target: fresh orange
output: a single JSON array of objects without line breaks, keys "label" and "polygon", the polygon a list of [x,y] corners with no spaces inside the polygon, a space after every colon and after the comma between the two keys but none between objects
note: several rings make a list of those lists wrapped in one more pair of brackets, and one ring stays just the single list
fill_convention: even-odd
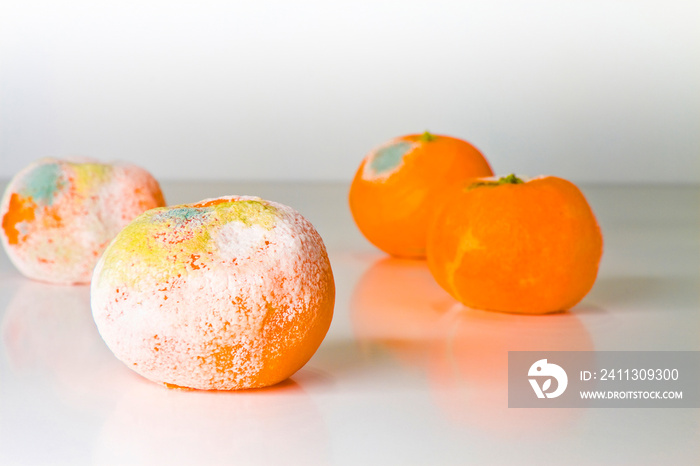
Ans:
[{"label": "fresh orange", "polygon": [[421,135],[417,134],[403,136],[392,140],[370,152],[361,163],[350,188],[349,199],[351,210],[356,223],[366,238],[380,249],[395,256],[420,258],[425,257],[427,230],[433,213],[446,188],[467,179],[493,175],[492,170],[483,155],[473,146],[467,142],[453,137],[431,134],[427,132]]},{"label": "fresh orange", "polygon": [[603,245],[601,232],[593,212],[580,190],[571,182],[555,177],[539,177],[526,182],[512,175],[496,180],[477,180],[451,193],[435,216],[429,232],[427,256],[430,269],[437,282],[457,299],[469,307],[514,313],[539,314],[569,309],[581,300],[591,289],[596,278]]}]

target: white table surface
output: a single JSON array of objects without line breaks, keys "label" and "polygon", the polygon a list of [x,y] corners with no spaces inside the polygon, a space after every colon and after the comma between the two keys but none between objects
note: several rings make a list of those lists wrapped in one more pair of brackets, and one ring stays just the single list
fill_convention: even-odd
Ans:
[{"label": "white table surface", "polygon": [[434,284],[423,262],[392,260],[366,242],[354,225],[347,206],[347,184],[308,184],[165,182],[162,186],[171,205],[229,194],[257,195],[293,206],[315,224],[328,246],[337,286],[335,316],[328,335],[312,360],[287,382],[268,389],[240,392],[205,392],[170,390],[138,377],[112,356],[98,335],[90,315],[88,286],[54,286],[26,280],[14,269],[4,252],[0,254],[0,465],[67,464],[217,465],[222,464],[362,465],[561,464],[700,465],[700,409],[507,409],[507,350],[700,350],[700,189],[696,186],[588,186],[584,188],[602,227],[606,246],[597,283],[582,303],[568,313],[537,317],[515,316],[465,309]]}]

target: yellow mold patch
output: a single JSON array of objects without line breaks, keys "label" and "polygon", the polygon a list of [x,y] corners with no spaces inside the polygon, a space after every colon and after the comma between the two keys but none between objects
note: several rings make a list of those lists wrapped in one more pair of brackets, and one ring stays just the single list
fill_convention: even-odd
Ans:
[{"label": "yellow mold patch", "polygon": [[213,202],[153,209],[144,213],[122,230],[105,252],[103,260],[109,267],[104,268],[101,279],[107,279],[115,285],[125,284],[130,287],[138,288],[140,282],[147,276],[159,283],[164,283],[185,273],[206,267],[207,255],[214,252],[215,245],[211,240],[214,233],[230,222],[239,222],[248,227],[256,225],[269,230],[274,226],[278,218],[276,209],[261,201],[253,200],[229,200],[222,202]]},{"label": "yellow mold patch", "polygon": [[105,164],[93,163],[68,163],[75,174],[74,185],[78,192],[86,192],[91,191],[94,187],[106,183],[112,175],[113,169],[111,166]]}]

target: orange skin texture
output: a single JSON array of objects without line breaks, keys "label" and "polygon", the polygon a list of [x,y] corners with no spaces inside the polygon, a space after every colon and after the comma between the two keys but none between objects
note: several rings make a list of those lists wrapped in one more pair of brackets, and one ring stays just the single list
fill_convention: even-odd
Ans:
[{"label": "orange skin texture", "polygon": [[508,184],[465,187],[454,192],[444,203],[431,226],[428,239],[428,265],[436,281],[455,298],[469,307],[487,310],[527,314],[543,314],[569,309],[578,303],[591,289],[596,279],[603,246],[602,234],[592,211],[581,191],[569,181],[555,177],[540,177],[521,184]]},{"label": "orange skin texture", "polygon": [[[426,254],[427,231],[436,206],[448,187],[471,178],[492,176],[492,170],[484,156],[473,146],[467,142],[453,137],[438,135],[432,136],[433,140],[425,140],[424,135],[410,134],[393,140],[368,154],[359,167],[351,186],[349,196],[350,208],[357,226],[366,238],[378,248],[394,256],[409,258],[424,258]],[[393,168],[376,174],[371,169],[373,157],[387,147],[402,143],[413,147],[403,155],[399,164]]]},{"label": "orange skin texture", "polygon": [[19,223],[26,221],[33,221],[35,218],[35,212],[36,206],[31,199],[26,199],[21,197],[16,193],[12,193],[9,206],[8,211],[2,220],[2,226],[8,239],[8,243],[12,245],[19,243],[20,237],[20,233],[16,226]]}]

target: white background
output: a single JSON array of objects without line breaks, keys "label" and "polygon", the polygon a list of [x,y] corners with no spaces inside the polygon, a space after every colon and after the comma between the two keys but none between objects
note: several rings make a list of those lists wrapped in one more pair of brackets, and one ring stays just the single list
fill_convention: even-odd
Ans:
[{"label": "white background", "polygon": [[141,1],[125,2],[0,0],[0,178],[8,178],[37,157],[79,155],[138,162],[159,178],[303,180],[350,180],[365,152],[393,136],[425,130],[467,138],[484,152],[497,173],[554,174],[579,182],[699,182],[700,173],[700,1],[579,0],[403,1]]}]

